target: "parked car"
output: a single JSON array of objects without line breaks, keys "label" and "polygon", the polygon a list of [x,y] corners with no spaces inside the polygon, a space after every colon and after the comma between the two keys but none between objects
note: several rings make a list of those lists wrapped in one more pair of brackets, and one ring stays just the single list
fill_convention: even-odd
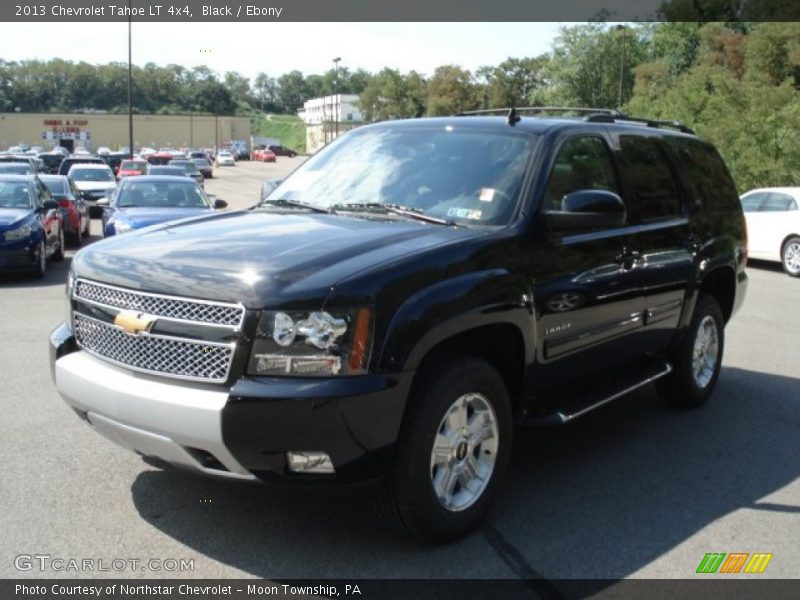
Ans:
[{"label": "parked car", "polygon": [[[502,116],[487,114],[378,123],[352,130],[308,159],[253,210],[206,216],[151,228],[85,248],[74,257],[68,321],[51,334],[52,373],[62,398],[96,429],[123,446],[198,473],[238,481],[333,484],[383,478],[377,504],[382,515],[417,536],[434,541],[450,540],[478,527],[489,510],[510,457],[514,425],[563,425],[652,382],[667,405],[687,408],[702,405],[712,394],[723,360],[725,326],[743,301],[747,281],[745,222],[734,183],[717,150],[680,124],[629,118],[611,110],[591,109],[580,117],[540,118],[510,109]],[[584,297],[578,302],[554,300],[576,289],[576,277]]]},{"label": "parked car", "polygon": [[253,151],[252,156],[252,160],[256,161],[265,162],[276,162],[276,157],[275,153],[268,149],[258,149]]},{"label": "parked car", "polygon": [[271,151],[277,156],[284,156],[288,157],[293,158],[297,156],[297,152],[288,148],[278,145],[271,145],[267,147]]},{"label": "parked car", "polygon": [[176,166],[165,166],[157,165],[149,167],[147,175],[156,176],[184,177],[188,177],[187,172],[183,168]]},{"label": "parked car", "polygon": [[11,154],[0,156],[0,164],[6,164],[10,163],[15,164],[24,163],[30,165],[30,171],[28,172],[35,174],[39,172],[39,161],[34,157],[27,156],[20,154]]},{"label": "parked car", "polygon": [[108,154],[101,156],[106,163],[112,170],[115,176],[117,175],[121,164],[124,160],[130,159],[130,153],[110,152]]},{"label": "parked car", "polygon": [[749,254],[751,258],[777,262],[781,263],[785,272],[792,277],[800,277],[800,207],[800,187],[776,187],[752,190],[743,195],[741,199],[747,225]]},{"label": "parked car", "polygon": [[65,155],[59,152],[45,152],[38,154],[38,157],[44,164],[43,172],[50,174],[57,174],[59,166]]},{"label": "parked car", "polygon": [[219,166],[235,166],[235,160],[233,155],[230,151],[224,150],[220,150],[216,158],[216,161]]},{"label": "parked car", "polygon": [[90,222],[89,207],[85,202],[80,191],[74,182],[66,176],[54,175],[40,175],[39,179],[46,185],[53,199],[57,201],[61,209],[63,226],[67,237],[72,241],[75,246],[82,246],[83,238],[90,236]]},{"label": "parked car", "polygon": [[64,158],[59,165],[57,174],[62,175],[67,175],[72,167],[77,164],[85,164],[106,165],[105,161],[98,157],[88,156],[69,156],[71,157]]},{"label": "parked car", "polygon": [[45,275],[48,259],[59,261],[64,258],[64,232],[58,203],[53,199],[45,186],[35,175],[0,175],[0,271],[27,271],[40,278]]},{"label": "parked car", "polygon": [[191,160],[193,161],[202,174],[204,178],[208,179],[213,178],[213,166],[210,161],[206,158],[192,158]]},{"label": "parked car", "polygon": [[121,162],[117,174],[118,179],[125,177],[142,175],[147,174],[148,166],[147,161],[134,159],[130,160],[125,160]]},{"label": "parked car", "polygon": [[31,174],[35,174],[35,173],[29,162],[2,162],[0,165],[0,174],[16,174],[20,175]]},{"label": "parked car", "polygon": [[196,164],[192,160],[186,159],[174,159],[167,165],[169,166],[184,169],[185,173],[196,181],[199,186],[204,187],[204,176]]},{"label": "parked car", "polygon": [[226,208],[227,204],[224,200],[218,199],[212,202],[198,185],[184,176],[170,177],[145,175],[140,177],[124,179],[111,199],[107,199],[102,203],[106,207],[103,214],[103,234],[107,237],[156,224],[198,215],[206,214],[216,209]]},{"label": "parked car", "polygon": [[70,168],[68,175],[74,182],[88,207],[90,216],[97,217],[102,216],[102,209],[98,207],[97,202],[108,195],[117,185],[116,179],[110,168],[106,164],[101,162],[101,164],[88,164],[77,163]]},{"label": "parked car", "polygon": [[174,158],[172,154],[168,152],[158,152],[156,153],[150,154],[146,157],[146,161],[151,165],[155,165],[162,166],[169,164]]}]

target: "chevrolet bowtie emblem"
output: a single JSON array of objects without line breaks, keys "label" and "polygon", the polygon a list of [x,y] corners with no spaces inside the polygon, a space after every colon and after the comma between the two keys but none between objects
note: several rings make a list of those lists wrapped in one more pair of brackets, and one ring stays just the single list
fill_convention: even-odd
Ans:
[{"label": "chevrolet bowtie emblem", "polygon": [[156,317],[143,313],[127,310],[123,310],[118,313],[114,320],[114,324],[122,329],[127,333],[131,335],[136,335],[142,332],[149,332],[156,321]]}]

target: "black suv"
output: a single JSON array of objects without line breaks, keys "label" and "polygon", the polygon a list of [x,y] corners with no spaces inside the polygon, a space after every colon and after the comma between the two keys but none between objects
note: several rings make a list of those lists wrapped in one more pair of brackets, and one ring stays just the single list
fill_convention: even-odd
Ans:
[{"label": "black suv", "polygon": [[537,117],[513,110],[500,116],[470,115],[380,123],[350,131],[313,156],[253,208],[160,225],[95,243],[75,254],[68,283],[69,319],[51,334],[51,363],[58,392],[91,427],[127,448],[174,465],[221,478],[318,484],[384,478],[376,505],[385,516],[426,540],[450,540],[476,527],[489,509],[509,460],[514,425],[561,425],[652,381],[669,405],[694,408],[709,398],[721,369],[725,325],[743,300],[747,278],[745,225],[735,186],[717,151],[679,124],[632,119],[611,111],[587,110],[574,117]]}]

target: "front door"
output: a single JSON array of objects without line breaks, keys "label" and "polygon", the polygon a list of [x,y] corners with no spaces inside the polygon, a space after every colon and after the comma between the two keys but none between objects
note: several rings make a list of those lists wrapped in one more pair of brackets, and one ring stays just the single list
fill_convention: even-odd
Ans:
[{"label": "front door", "polygon": [[630,274],[634,265],[628,256],[629,234],[627,225],[608,228],[563,232],[548,231],[544,216],[548,210],[561,210],[563,196],[578,190],[605,190],[620,194],[620,186],[607,139],[596,132],[564,139],[557,149],[540,205],[540,218],[535,226],[544,228],[539,246],[534,248],[534,290],[539,354],[533,381],[534,393],[542,397],[566,397],[609,382],[619,375],[616,371],[638,355],[635,333],[642,328],[643,299]]}]

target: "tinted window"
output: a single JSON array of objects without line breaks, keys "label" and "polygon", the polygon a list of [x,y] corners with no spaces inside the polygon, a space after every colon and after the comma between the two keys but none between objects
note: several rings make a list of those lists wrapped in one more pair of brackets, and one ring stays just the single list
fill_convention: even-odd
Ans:
[{"label": "tinted window", "polygon": [[642,222],[678,216],[680,212],[680,201],[677,188],[664,152],[655,139],[641,136],[626,136],[620,136],[620,144],[624,163],[623,176],[626,182],[629,196],[626,203],[633,214]]},{"label": "tinted window", "polygon": [[0,207],[7,208],[31,208],[30,185],[28,182],[4,182],[0,181]]},{"label": "tinted window", "polygon": [[703,207],[712,212],[726,212],[736,205],[738,197],[734,183],[722,159],[713,146],[696,139],[670,136],[665,139],[665,143],[675,151],[678,161],[678,165],[682,184],[691,201],[692,205],[696,207]]},{"label": "tinted window", "polygon": [[763,201],[768,194],[759,192],[759,193],[750,194],[742,198],[742,205],[744,212],[758,212]]},{"label": "tinted window", "polygon": [[774,192],[769,194],[761,207],[761,211],[770,212],[784,211],[797,210],[797,204],[794,198],[787,194]]},{"label": "tinted window", "polygon": [[63,179],[42,179],[43,183],[45,184],[52,194],[63,195],[67,193],[66,184],[67,180]]},{"label": "tinted window", "polygon": [[138,206],[143,207],[209,207],[208,202],[196,183],[190,180],[186,183],[167,181],[132,181],[126,178],[127,184],[117,194],[115,201],[117,206],[122,207]]},{"label": "tinted window", "polygon": [[109,169],[85,169],[78,167],[73,167],[69,173],[70,178],[77,182],[103,182],[114,181],[114,177],[112,173]]},{"label": "tinted window", "polygon": [[618,188],[611,158],[607,145],[602,139],[595,137],[582,137],[567,141],[559,151],[549,177],[543,204],[543,210],[561,210],[563,197],[573,191],[592,189],[611,191],[618,194]]}]

